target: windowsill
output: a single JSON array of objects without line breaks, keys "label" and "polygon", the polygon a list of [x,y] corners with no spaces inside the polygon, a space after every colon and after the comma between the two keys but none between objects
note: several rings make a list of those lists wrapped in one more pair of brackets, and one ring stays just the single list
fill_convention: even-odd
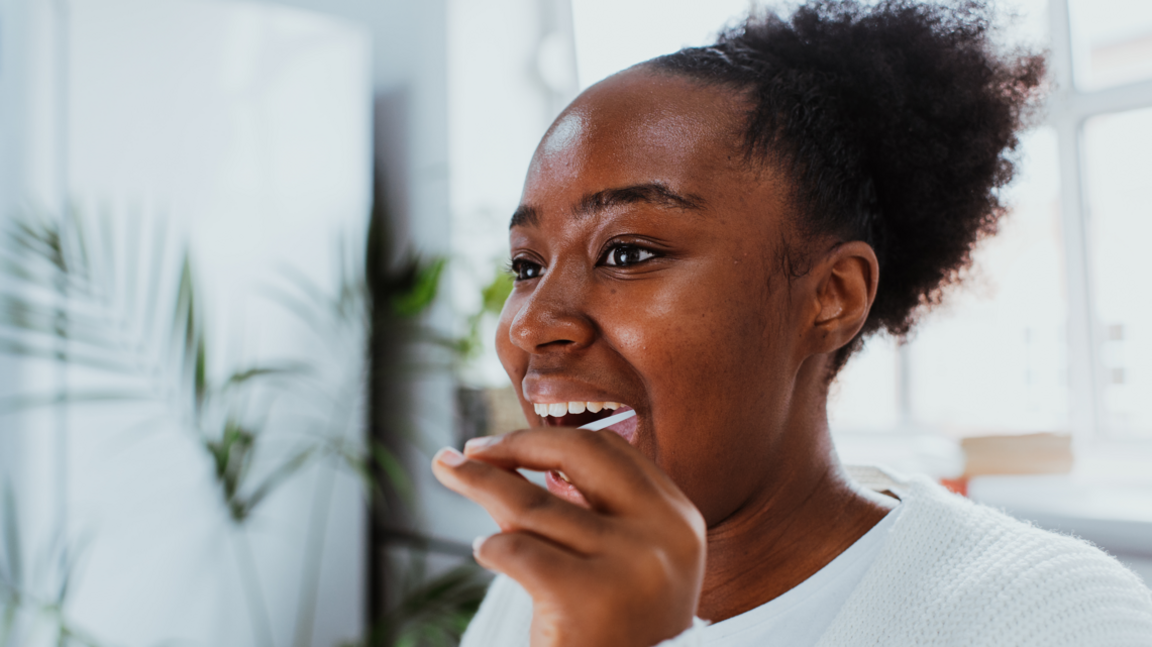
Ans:
[{"label": "windowsill", "polygon": [[[1152,442],[1146,441],[1105,441],[1076,446],[1073,473],[1056,475],[979,476],[971,478],[967,486],[970,499],[1001,509],[1015,517],[1033,522],[1040,527],[1078,536],[1117,556],[1152,561]],[[832,436],[844,464],[884,466],[899,474],[922,473],[934,478],[958,476],[963,469],[963,453],[955,439],[922,431],[898,433],[837,433]]]},{"label": "windowsill", "polygon": [[1138,481],[1108,480],[1076,472],[1066,475],[1004,476],[984,476],[972,478],[967,486],[970,499],[1001,509],[1015,517],[1033,522],[1040,527],[1074,535],[1089,541],[1115,555],[1152,558],[1152,480]]}]

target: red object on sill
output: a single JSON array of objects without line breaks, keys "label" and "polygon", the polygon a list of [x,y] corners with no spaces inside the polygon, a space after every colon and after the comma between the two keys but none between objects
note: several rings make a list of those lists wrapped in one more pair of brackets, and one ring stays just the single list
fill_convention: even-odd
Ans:
[{"label": "red object on sill", "polygon": [[960,477],[955,479],[941,478],[940,481],[941,485],[952,492],[967,497],[968,495],[968,487],[969,481],[968,477]]}]

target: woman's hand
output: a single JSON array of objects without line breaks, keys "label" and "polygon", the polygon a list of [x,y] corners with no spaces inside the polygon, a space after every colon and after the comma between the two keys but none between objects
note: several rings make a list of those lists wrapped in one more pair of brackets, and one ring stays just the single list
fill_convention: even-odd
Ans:
[{"label": "woman's hand", "polygon": [[[679,634],[692,625],[704,572],[705,526],[702,516],[665,473],[615,433],[564,428],[536,428],[468,442],[464,456],[450,449],[440,450],[432,466],[441,483],[484,506],[503,530],[477,545],[475,552],[479,564],[517,580],[533,598],[532,647],[650,647]],[[566,501],[524,479],[515,469],[562,471],[587,499],[589,509]]]}]

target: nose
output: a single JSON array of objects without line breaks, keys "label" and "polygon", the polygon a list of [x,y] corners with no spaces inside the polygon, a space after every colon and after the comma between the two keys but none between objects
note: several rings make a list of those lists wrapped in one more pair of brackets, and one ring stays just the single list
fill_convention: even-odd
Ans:
[{"label": "nose", "polygon": [[575,276],[567,275],[558,268],[541,276],[534,290],[521,304],[510,325],[509,336],[512,344],[529,353],[571,352],[590,346],[596,335],[596,327],[583,308],[587,287],[586,282]]}]

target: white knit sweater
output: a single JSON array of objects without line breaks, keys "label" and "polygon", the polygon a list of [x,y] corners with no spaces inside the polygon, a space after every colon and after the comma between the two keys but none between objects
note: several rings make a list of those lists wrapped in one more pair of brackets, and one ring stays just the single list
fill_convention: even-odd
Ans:
[{"label": "white knit sweater", "polygon": [[[1139,578],[1105,553],[1081,540],[1037,529],[994,510],[953,495],[925,478],[905,480],[898,492],[904,508],[879,556],[819,642],[820,647],[881,645],[952,646],[1152,646],[1152,595]],[[501,576],[494,584],[463,639],[462,647],[527,647],[531,617],[531,598],[514,582]],[[705,643],[707,630],[701,623],[658,647],[696,647]]]}]

